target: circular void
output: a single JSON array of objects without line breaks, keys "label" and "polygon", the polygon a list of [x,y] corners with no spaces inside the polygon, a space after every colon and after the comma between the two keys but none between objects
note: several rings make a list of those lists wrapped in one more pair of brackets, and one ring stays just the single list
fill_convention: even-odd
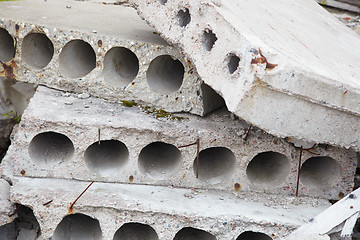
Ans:
[{"label": "circular void", "polygon": [[177,232],[173,240],[216,240],[216,237],[213,235],[203,230],[198,229],[190,227],[184,227],[186,228],[182,228],[179,232]]},{"label": "circular void", "polygon": [[113,240],[157,240],[159,239],[157,234],[153,228],[151,226],[139,223],[127,223],[123,225],[116,231]]},{"label": "circular void", "polygon": [[53,56],[54,52],[54,47],[52,43],[48,37],[44,34],[40,33],[30,33],[24,37],[22,45],[22,54],[21,56],[24,62],[34,69],[41,69],[47,66],[51,60]]},{"label": "circular void", "polygon": [[180,10],[177,15],[179,21],[179,25],[180,27],[184,27],[190,23],[191,19],[190,12],[189,14],[189,9],[186,8],[185,10]]},{"label": "circular void", "polygon": [[92,171],[102,176],[111,176],[117,173],[117,172],[127,161],[129,157],[129,153],[128,149],[125,144],[119,141],[115,140],[104,140],[99,142],[101,143],[96,142],[89,146],[85,152],[84,156],[87,167]]},{"label": "circular void", "polygon": [[129,84],[133,80],[134,80],[138,73],[139,69],[139,61],[136,55],[130,50],[126,48],[122,47],[114,47],[107,52],[104,59],[104,79],[110,84],[115,87],[123,87]]},{"label": "circular void", "polygon": [[240,58],[237,56],[233,54],[230,54],[228,58],[228,62],[227,66],[230,74],[232,74],[237,70],[239,66]]},{"label": "circular void", "polygon": [[291,165],[287,157],[280,153],[268,151],[270,152],[266,152],[260,153],[253,158],[248,165],[246,171],[247,176],[251,183],[255,185],[270,187],[276,186],[280,184],[285,181],[291,170]]},{"label": "circular void", "polygon": [[267,235],[263,233],[258,232],[246,231],[239,235],[237,239],[235,240],[272,240],[272,238]]},{"label": "circular void", "polygon": [[78,214],[66,215],[63,219],[58,225],[54,231],[53,240],[70,240],[68,239],[75,240],[102,240],[102,232],[100,226],[99,221],[90,217],[86,215],[77,213]]},{"label": "circular void", "polygon": [[162,142],[154,142],[149,144],[142,149],[140,153],[138,162],[140,170],[144,173],[155,179],[164,179],[170,176],[180,167],[181,163],[181,154],[178,148],[173,145]]},{"label": "circular void", "polygon": [[82,40],[72,40],[65,45],[62,50],[60,54],[59,59],[60,70],[63,75],[70,78],[78,78],[83,77],[89,73],[95,68],[96,64],[96,56],[94,51],[90,44]]},{"label": "circular void", "polygon": [[181,86],[183,81],[184,73],[184,67],[179,60],[174,60],[171,56],[167,55],[157,56],[154,60],[152,60],[147,71],[146,75],[148,84],[150,88],[159,93],[168,94],[177,91]]},{"label": "circular void", "polygon": [[[227,148],[223,147],[211,147],[213,148],[208,148],[201,151],[199,155],[199,166],[198,171],[199,175],[198,176],[200,180],[215,184],[220,183],[227,179],[231,174],[234,168],[235,164],[235,157],[232,151]],[[197,165],[197,159],[195,158],[193,165],[194,174],[196,175]]]},{"label": "circular void", "polygon": [[303,163],[300,172],[300,180],[302,184],[309,188],[314,189],[325,189],[333,186],[341,180],[342,170],[340,165],[337,161],[330,157],[319,156],[321,157],[314,157],[310,158]]},{"label": "circular void", "polygon": [[31,141],[28,149],[30,157],[32,161],[38,164],[43,164],[60,163],[65,161],[69,159],[73,156],[74,152],[74,147],[72,141],[66,136],[62,134],[54,132],[44,132],[35,136]]},{"label": "circular void", "polygon": [[217,38],[215,34],[209,29],[205,29],[203,33],[203,37],[202,39],[204,48],[208,51],[211,51],[214,45],[217,40]]},{"label": "circular void", "polygon": [[14,40],[7,30],[2,28],[0,28],[0,61],[5,62],[7,62],[14,58],[15,54],[15,51]]},{"label": "circular void", "polygon": [[161,5],[165,5],[167,2],[167,0],[158,0]]}]

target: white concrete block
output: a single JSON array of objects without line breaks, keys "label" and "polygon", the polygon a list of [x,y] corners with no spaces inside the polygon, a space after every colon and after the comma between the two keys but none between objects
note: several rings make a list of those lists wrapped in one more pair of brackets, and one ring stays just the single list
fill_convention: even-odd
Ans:
[{"label": "white concrete block", "polygon": [[303,140],[342,146],[348,148],[360,149],[360,118],[360,85],[358,74],[360,67],[360,37],[341,23],[333,16],[312,0],[298,1],[277,0],[273,1],[220,0],[190,1],[132,0],[140,15],[168,41],[181,48],[193,62],[203,80],[223,96],[230,111],[249,122],[274,135],[281,137],[292,137]]}]

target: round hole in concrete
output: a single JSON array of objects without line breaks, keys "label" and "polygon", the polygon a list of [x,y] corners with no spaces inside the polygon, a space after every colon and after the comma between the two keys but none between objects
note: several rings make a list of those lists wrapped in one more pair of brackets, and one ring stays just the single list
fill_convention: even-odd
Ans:
[{"label": "round hole in concrete", "polygon": [[158,0],[161,5],[165,5],[167,2],[167,0]]},{"label": "round hole in concrete", "polygon": [[59,64],[61,73],[65,76],[71,78],[78,78],[83,77],[89,73],[95,68],[96,64],[96,56],[94,51],[90,44],[82,40],[76,39],[78,40],[72,40],[65,45],[62,50],[59,57]]},{"label": "round hole in concrete", "polygon": [[24,37],[22,45],[22,54],[21,56],[23,61],[31,67],[35,69],[41,69],[47,66],[51,60],[53,56],[54,52],[54,48],[52,43],[48,37],[44,34],[40,33],[30,33]]},{"label": "round hole in concrete", "polygon": [[104,140],[99,142],[101,143],[96,142],[89,146],[85,152],[84,156],[87,167],[94,172],[95,172],[102,176],[111,176],[117,173],[120,168],[127,162],[129,157],[129,153],[128,149],[125,144],[120,141],[114,140]]},{"label": "round hole in concrete", "polygon": [[181,154],[178,148],[173,145],[162,142],[153,142],[144,147],[140,152],[138,162],[140,170],[144,173],[155,179],[164,179],[170,176],[180,167],[181,163]]},{"label": "round hole in concrete", "polygon": [[234,54],[230,54],[228,57],[228,65],[227,63],[228,69],[230,74],[232,74],[237,70],[239,66],[240,58]]},{"label": "round hole in concrete", "polygon": [[332,187],[341,180],[342,171],[340,165],[337,161],[330,157],[324,156],[320,156],[318,157],[314,157],[310,158],[303,163],[301,168],[300,175],[300,180],[302,184],[311,189],[324,189]]},{"label": "round hole in concrete", "polygon": [[168,94],[177,91],[181,86],[183,81],[184,73],[184,67],[180,61],[174,59],[168,55],[161,55],[152,60],[147,71],[146,75],[148,84],[150,88],[159,93]]},{"label": "round hole in concrete", "polygon": [[237,239],[235,240],[272,240],[272,238],[267,235],[263,233],[258,232],[246,231],[239,235]]},{"label": "round hole in concrete", "polygon": [[177,232],[173,240],[216,240],[216,237],[213,235],[203,230],[198,229],[190,227],[184,227],[186,228],[182,228],[179,232]]},{"label": "round hole in concrete", "polygon": [[123,225],[116,231],[113,240],[157,240],[159,239],[157,234],[154,229],[150,226],[145,224],[137,223],[127,223]]},{"label": "round hole in concrete", "polygon": [[62,134],[54,132],[44,132],[35,136],[31,141],[28,149],[30,157],[35,164],[47,164],[60,163],[65,161],[69,159],[73,156],[74,151],[74,147],[72,141],[66,136]]},{"label": "round hole in concrete", "polygon": [[203,37],[202,39],[204,48],[208,51],[211,51],[214,45],[217,40],[217,38],[215,34],[209,29],[205,29],[203,33]]},{"label": "round hole in concrete", "polygon": [[[234,168],[235,164],[235,157],[232,151],[227,148],[223,147],[211,147],[213,148],[208,148],[201,151],[199,155],[199,179],[206,182],[214,184],[220,183],[230,177]],[[194,174],[196,175],[197,165],[197,159],[195,158],[193,165]]]},{"label": "round hole in concrete", "polygon": [[107,52],[104,59],[104,79],[110,84],[115,87],[123,87],[127,85],[137,76],[139,69],[139,62],[137,56],[130,50],[126,48],[122,47],[114,47]]},{"label": "round hole in concrete", "polygon": [[189,14],[189,9],[186,8],[185,10],[180,10],[177,15],[179,21],[179,25],[180,27],[184,27],[190,23],[191,19],[190,12]]},{"label": "round hole in concrete", "polygon": [[5,62],[7,62],[14,58],[15,54],[15,51],[14,40],[7,30],[3,28],[0,28],[0,61]]},{"label": "round hole in concrete", "polygon": [[88,216],[80,213],[75,214],[67,215],[58,225],[54,231],[53,240],[70,240],[68,239],[75,240],[98,240],[102,239],[102,232],[100,226],[99,221]]},{"label": "round hole in concrete", "polygon": [[256,155],[250,162],[247,167],[246,172],[248,178],[252,184],[262,186],[271,187],[280,185],[286,179],[289,174],[291,169],[291,165],[287,157],[282,154],[275,152],[270,151],[268,152],[263,152]]}]

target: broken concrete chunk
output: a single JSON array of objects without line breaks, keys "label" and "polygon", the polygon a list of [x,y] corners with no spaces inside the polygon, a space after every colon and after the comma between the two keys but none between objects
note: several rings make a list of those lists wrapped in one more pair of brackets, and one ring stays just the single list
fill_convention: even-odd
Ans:
[{"label": "broken concrete chunk", "polygon": [[[229,0],[215,1],[193,1],[185,3],[179,0],[162,2],[158,0],[141,1],[132,0],[141,16],[169,42],[180,47],[193,62],[203,80],[223,97],[229,110],[249,122],[274,135],[281,137],[292,137],[310,142],[327,143],[360,150],[360,85],[358,74],[360,67],[360,37],[346,27],[313,0],[297,1],[278,0],[274,1],[233,1]],[[186,10],[189,21],[186,26],[178,23],[183,17],[177,14]]]}]

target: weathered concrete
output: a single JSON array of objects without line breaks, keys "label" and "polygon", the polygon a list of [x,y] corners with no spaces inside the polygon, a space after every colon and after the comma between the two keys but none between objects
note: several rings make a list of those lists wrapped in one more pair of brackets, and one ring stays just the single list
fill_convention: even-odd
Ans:
[{"label": "weathered concrete", "polygon": [[142,17],[170,42],[180,47],[193,62],[203,80],[223,96],[230,111],[266,131],[280,137],[292,137],[304,140],[360,149],[360,85],[358,74],[360,67],[360,37],[346,27],[312,0],[298,1],[277,0],[273,1],[238,1],[224,0],[186,1],[132,0]]},{"label": "weathered concrete", "polygon": [[12,221],[13,219],[14,218],[8,216],[14,212],[15,208],[14,205],[10,201],[10,184],[6,181],[4,179],[0,179],[0,226],[8,223]]},{"label": "weathered concrete", "polygon": [[[0,60],[5,63],[0,69],[0,75],[26,82],[45,85],[53,88],[100,97],[115,101],[120,99],[142,101],[170,112],[189,112],[200,115],[204,115],[224,105],[224,100],[214,91],[203,83],[191,62],[173,46],[169,46],[159,35],[140,18],[132,8],[116,5],[93,4],[75,1],[46,1],[40,0],[32,1],[27,0],[15,2],[0,2],[1,12],[0,19],[0,51],[4,56],[0,55]],[[62,16],[67,16],[65,21]],[[102,12],[107,14],[98,14]]]},{"label": "weathered concrete", "polygon": [[[82,99],[75,95],[45,88],[40,86],[22,117],[22,121],[14,135],[12,144],[3,160],[5,175],[53,178],[74,179],[88,181],[148,184],[207,189],[220,189],[230,191],[252,191],[290,195],[295,195],[300,150],[284,140],[274,137],[259,130],[254,129],[248,133],[248,125],[242,121],[231,119],[228,112],[219,111],[203,119],[189,114],[170,115],[144,106],[127,107],[95,98]],[[316,146],[312,151],[302,151],[302,167],[300,181],[299,194],[323,197],[329,199],[336,199],[352,191],[354,174],[357,161],[356,152],[329,146]],[[199,178],[196,178],[196,146],[178,148],[193,142],[200,138]],[[247,135],[246,144],[242,139]],[[100,128],[100,144],[98,143],[99,133]]]},{"label": "weathered concrete", "polygon": [[[68,213],[70,203],[85,189],[89,182],[84,182],[54,179],[38,179],[22,177],[14,179],[14,184],[11,195],[12,201],[21,203],[32,207],[41,227],[43,239],[48,239],[55,232],[57,236],[63,234],[70,228],[74,229],[67,234],[79,234],[80,239],[99,227],[104,240],[112,240],[115,233],[124,223],[141,223],[152,227],[159,238],[164,240],[171,239],[184,227],[191,227],[204,230],[215,236],[218,240],[227,239],[234,239],[245,231],[261,232],[275,239],[279,239],[295,228],[304,223],[329,206],[329,202],[308,198],[282,197],[283,196],[242,193],[235,194],[218,191],[207,190],[183,189],[168,187],[127,184],[100,183],[96,182],[88,190],[74,205],[73,213],[80,213],[88,216],[71,215],[66,218],[73,218],[71,226],[57,228],[59,224]],[[77,231],[76,223],[86,225],[90,217],[96,219],[98,223],[94,222],[94,227],[86,231]],[[135,235],[135,231],[130,231],[129,235]]]}]

